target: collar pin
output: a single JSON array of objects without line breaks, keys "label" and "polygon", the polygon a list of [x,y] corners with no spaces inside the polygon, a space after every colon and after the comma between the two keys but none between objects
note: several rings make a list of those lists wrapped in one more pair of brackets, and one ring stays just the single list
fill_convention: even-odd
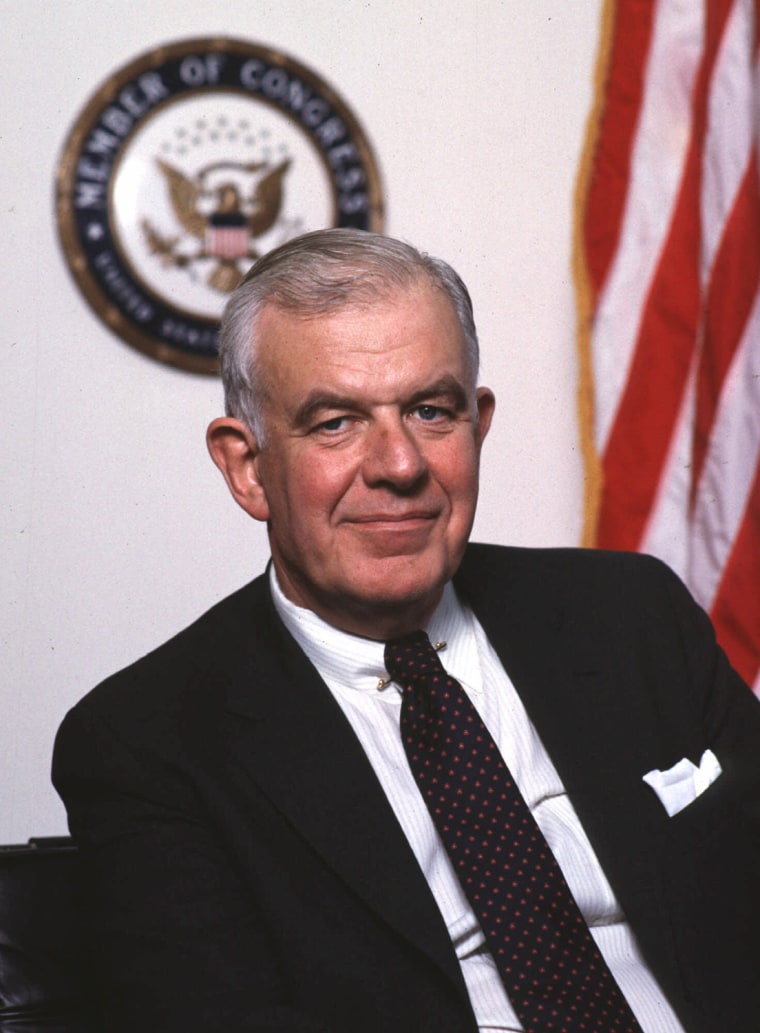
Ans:
[{"label": "collar pin", "polygon": [[[389,677],[387,678],[379,678],[376,685],[376,690],[381,690],[391,684],[392,679]],[[433,645],[434,651],[441,651],[446,649],[448,643],[444,640],[438,640]]]}]

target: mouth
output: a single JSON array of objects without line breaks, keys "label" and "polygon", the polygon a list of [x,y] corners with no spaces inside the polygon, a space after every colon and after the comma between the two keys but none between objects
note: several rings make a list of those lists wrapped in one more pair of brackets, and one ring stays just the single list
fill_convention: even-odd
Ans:
[{"label": "mouth", "polygon": [[414,525],[421,525],[429,523],[437,519],[439,513],[425,510],[416,510],[397,513],[393,512],[389,513],[385,512],[361,515],[350,518],[347,522],[364,526],[390,527],[389,528],[397,527],[401,529]]},{"label": "mouth", "polygon": [[369,554],[385,558],[395,555],[412,555],[425,549],[430,541],[430,536],[438,521],[439,513],[415,510],[402,513],[379,513],[367,514],[352,518],[346,522],[348,528],[358,535],[363,544],[362,548]]}]

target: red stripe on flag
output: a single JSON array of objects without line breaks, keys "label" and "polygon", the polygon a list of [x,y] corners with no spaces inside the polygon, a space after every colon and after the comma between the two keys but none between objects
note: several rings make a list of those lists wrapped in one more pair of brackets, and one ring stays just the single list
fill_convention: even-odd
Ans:
[{"label": "red stripe on flag", "polygon": [[661,474],[670,446],[696,344],[701,302],[699,270],[700,238],[700,194],[702,182],[702,149],[706,124],[708,89],[722,34],[731,6],[731,0],[711,0],[703,56],[696,82],[692,106],[691,140],[678,199],[671,227],[643,314],[632,366],[602,461],[604,491],[600,503],[596,543],[603,548],[638,549],[659,487]]},{"label": "red stripe on flag", "polygon": [[651,40],[655,5],[649,0],[638,0],[616,7],[604,110],[602,114],[594,163],[595,188],[589,196],[583,222],[583,232],[587,245],[587,269],[594,300],[605,280],[619,241],[635,134],[641,107],[645,63]]},{"label": "red stripe on flag", "polygon": [[[593,371],[592,399],[596,420],[595,440],[603,471],[595,544],[610,548],[649,549],[669,561],[710,611],[721,643],[743,677],[760,691],[760,389],[760,162],[757,157],[760,84],[757,71],[760,0],[711,0],[691,6],[676,0],[616,0],[615,37],[604,105],[596,147],[587,177],[582,242],[593,302],[578,331],[589,333],[587,367]],[[622,25],[633,45],[623,53]],[[630,88],[620,97],[621,82]]]},{"label": "red stripe on flag", "polygon": [[760,199],[758,195],[758,167],[756,154],[753,152],[715,261],[706,299],[704,315],[704,335],[702,339],[696,389],[697,394],[692,465],[692,506],[699,481],[721,391],[731,362],[735,355],[760,286]]}]

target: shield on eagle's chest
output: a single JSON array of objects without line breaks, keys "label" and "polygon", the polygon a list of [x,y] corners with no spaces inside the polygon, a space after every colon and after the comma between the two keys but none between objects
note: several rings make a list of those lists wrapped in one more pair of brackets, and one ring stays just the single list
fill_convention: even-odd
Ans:
[{"label": "shield on eagle's chest", "polygon": [[210,254],[222,259],[231,260],[245,257],[248,251],[249,237],[249,229],[244,215],[238,211],[233,213],[215,213],[210,216],[206,231],[206,248]]}]

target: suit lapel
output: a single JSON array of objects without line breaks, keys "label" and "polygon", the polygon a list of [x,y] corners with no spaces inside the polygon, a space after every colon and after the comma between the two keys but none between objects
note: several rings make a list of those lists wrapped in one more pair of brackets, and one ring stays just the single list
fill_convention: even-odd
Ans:
[{"label": "suit lapel", "polygon": [[664,892],[658,847],[666,829],[663,809],[641,778],[663,746],[652,738],[660,724],[642,701],[641,664],[623,628],[611,643],[599,630],[607,625],[592,611],[602,597],[592,590],[585,598],[576,581],[585,571],[572,557],[564,561],[559,550],[483,550],[476,548],[457,579],[459,592],[469,601],[524,703],[529,716],[553,762],[596,855],[651,967],[665,987],[675,988],[676,999],[683,990],[675,962],[669,903]]},{"label": "suit lapel", "polygon": [[[610,656],[610,643],[601,640],[587,609],[578,609],[578,593],[566,591],[562,578],[572,581],[572,569],[558,576],[557,551],[498,550],[509,558],[500,571],[490,550],[483,555],[475,548],[457,578],[457,588],[473,608],[512,681],[559,774],[598,857],[617,894],[622,892],[627,900],[656,881],[652,859],[639,830],[660,818],[653,797],[641,781],[652,733],[650,723],[643,719],[635,688],[629,692],[619,679],[619,661]],[[542,554],[555,569],[541,570]],[[624,741],[620,736],[621,723],[624,728]]]},{"label": "suit lapel", "polygon": [[432,958],[465,993],[462,978],[445,926],[422,873],[361,746],[326,685],[279,620],[267,590],[259,593],[255,628],[248,628],[245,646],[227,653],[226,675],[229,727],[228,740],[239,764],[308,843],[357,895],[402,935]]}]

